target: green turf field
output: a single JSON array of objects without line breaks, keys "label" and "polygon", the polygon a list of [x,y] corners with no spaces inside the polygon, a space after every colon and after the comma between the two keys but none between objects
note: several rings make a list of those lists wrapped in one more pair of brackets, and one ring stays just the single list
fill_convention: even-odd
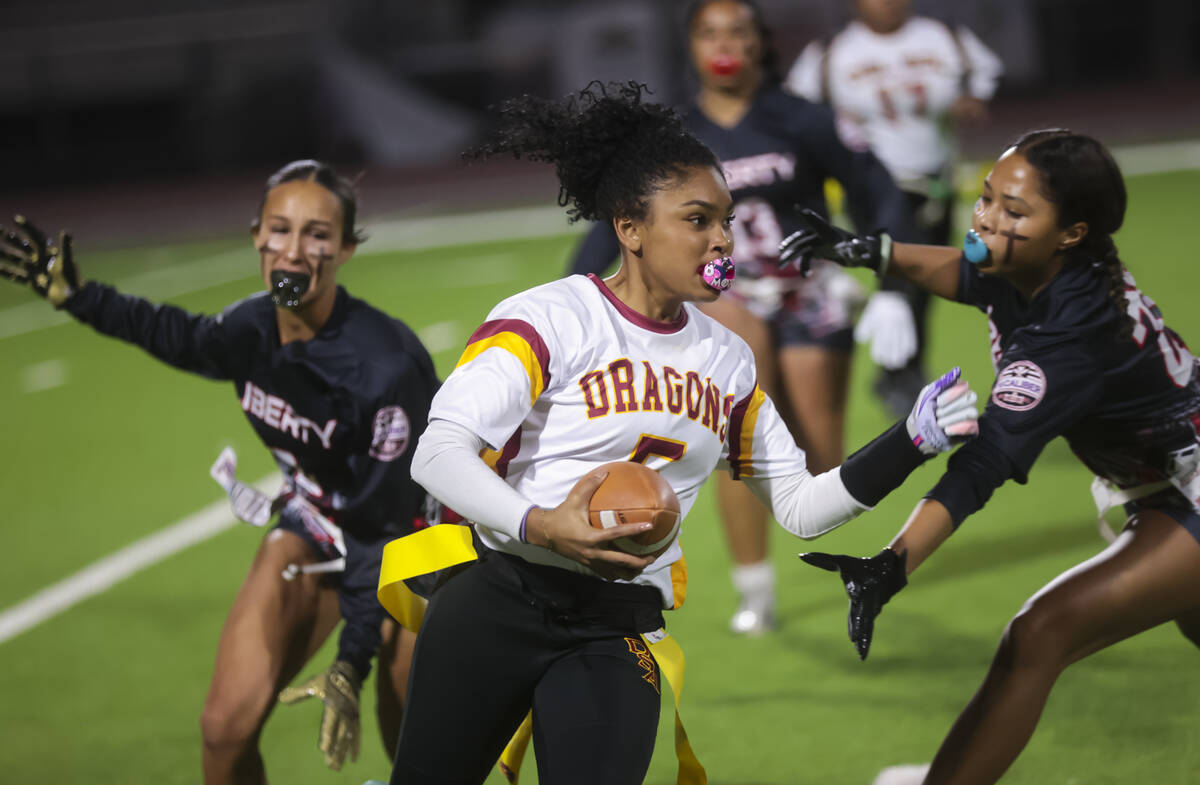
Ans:
[{"label": "green turf field", "polygon": [[[776,529],[772,554],[779,573],[782,629],[763,640],[737,640],[725,630],[735,602],[711,497],[699,500],[682,533],[691,576],[687,606],[667,619],[688,657],[684,721],[712,783],[866,785],[884,765],[926,761],[983,675],[1002,627],[1030,594],[1054,576],[1100,549],[1086,473],[1060,441],[1043,454],[1027,487],[1006,486],[919,573],[880,618],[870,660],[860,664],[845,636],[845,601],[837,578],[799,563],[795,553],[809,548],[871,554],[884,544],[937,474],[941,458],[875,510],[811,547]],[[0,612],[95,561],[222,498],[207,469],[226,443],[238,449],[243,477],[258,478],[273,468],[238,409],[233,387],[186,376],[80,326],[67,323],[0,338],[0,399],[7,564],[0,572]],[[240,525],[147,569],[0,646],[0,783],[71,782],[167,785],[200,781],[199,717],[220,626],[261,534]],[[1055,691],[1033,741],[1005,782],[1074,785],[1200,783],[1200,656],[1171,626],[1122,644],[1068,670]],[[448,373],[464,341],[495,300],[558,275],[574,236],[399,253],[372,253],[369,242],[342,275],[353,292],[427,331],[441,373]],[[1200,172],[1130,177],[1131,210],[1117,243],[1140,284],[1184,338],[1200,343],[1200,314],[1193,305],[1200,281],[1188,230],[1200,191]],[[214,311],[261,286],[250,244],[233,238],[203,246],[89,254],[86,238],[78,238],[77,257],[85,274],[199,311]],[[315,746],[319,710],[308,704],[279,711],[268,725],[263,745],[273,783],[360,783],[390,770],[371,717],[366,718],[362,760],[338,774],[325,770]],[[986,321],[974,310],[940,302],[934,311],[933,372],[958,362],[978,388],[991,386]],[[871,371],[864,354],[855,367],[849,443],[857,446],[887,424],[868,391]],[[649,783],[675,781],[668,698]],[[11,286],[0,288],[0,321],[36,313],[31,296]],[[327,649],[309,670],[323,668],[333,653]],[[522,781],[537,782],[530,764]]]}]

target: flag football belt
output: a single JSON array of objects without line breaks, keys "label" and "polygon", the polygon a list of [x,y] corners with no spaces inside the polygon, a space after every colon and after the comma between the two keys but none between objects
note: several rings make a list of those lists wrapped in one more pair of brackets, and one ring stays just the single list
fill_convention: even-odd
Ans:
[{"label": "flag football belt", "polygon": [[1098,511],[1098,528],[1101,535],[1107,542],[1112,543],[1117,539],[1117,532],[1106,517],[1110,510],[1169,488],[1172,484],[1169,480],[1151,483],[1124,489],[1119,488],[1104,478],[1095,476],[1091,486],[1091,492]]},{"label": "flag football belt", "polygon": [[[377,596],[381,604],[403,626],[416,632],[423,617],[425,602],[410,591],[404,580],[478,559],[473,543],[471,527],[463,525],[444,524],[430,527],[390,542],[384,548]],[[679,713],[685,668],[684,654],[678,643],[661,628],[641,636],[657,662],[673,693],[675,709],[675,750],[678,761],[677,785],[706,785],[707,777],[690,744]],[[524,720],[504,750],[498,765],[509,783],[517,783],[521,764],[532,734],[531,713]]]}]

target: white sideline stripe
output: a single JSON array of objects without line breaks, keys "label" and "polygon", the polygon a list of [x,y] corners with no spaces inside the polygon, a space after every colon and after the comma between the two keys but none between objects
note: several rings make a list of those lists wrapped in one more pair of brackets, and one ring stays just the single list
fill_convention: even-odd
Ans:
[{"label": "white sideline stripe", "polygon": [[41,392],[65,385],[70,377],[69,367],[62,358],[53,358],[26,366],[20,373],[21,380],[20,385],[21,391],[26,394]]},{"label": "white sideline stripe", "polygon": [[[96,562],[0,613],[0,643],[7,641],[90,597],[103,592],[135,573],[205,540],[238,523],[232,516],[228,499],[223,498],[199,511]],[[279,487],[282,477],[277,472],[253,484],[262,493],[270,493]]]}]

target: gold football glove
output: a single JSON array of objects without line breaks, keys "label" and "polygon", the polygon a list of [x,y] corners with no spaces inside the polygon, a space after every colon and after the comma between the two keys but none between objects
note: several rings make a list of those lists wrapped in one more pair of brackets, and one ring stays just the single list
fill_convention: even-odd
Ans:
[{"label": "gold football glove", "polygon": [[340,771],[348,752],[352,760],[357,760],[360,746],[359,694],[361,686],[361,680],[353,666],[342,660],[338,660],[329,669],[300,685],[287,687],[279,693],[279,701],[290,705],[311,697],[320,698],[324,705],[319,737],[319,748],[325,755],[325,763],[331,770]]},{"label": "gold football glove", "polygon": [[79,286],[77,269],[72,259],[71,236],[65,232],[60,233],[58,246],[49,244],[45,235],[23,216],[18,215],[13,218],[15,226],[11,229],[0,225],[0,276],[28,285],[39,295],[47,299],[57,308],[61,307]]}]

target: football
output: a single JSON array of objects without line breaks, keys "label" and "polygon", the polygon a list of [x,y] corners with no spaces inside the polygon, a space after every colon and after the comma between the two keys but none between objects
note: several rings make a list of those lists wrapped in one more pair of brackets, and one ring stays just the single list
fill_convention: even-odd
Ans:
[{"label": "football", "polygon": [[642,464],[628,461],[616,461],[598,467],[589,472],[588,476],[607,471],[607,476],[592,496],[589,508],[589,519],[592,526],[599,528],[609,528],[618,524],[648,522],[654,524],[651,529],[631,537],[623,537],[613,541],[614,546],[628,553],[639,556],[657,556],[667,549],[678,534],[681,516],[679,501],[670,485],[658,472]]}]

